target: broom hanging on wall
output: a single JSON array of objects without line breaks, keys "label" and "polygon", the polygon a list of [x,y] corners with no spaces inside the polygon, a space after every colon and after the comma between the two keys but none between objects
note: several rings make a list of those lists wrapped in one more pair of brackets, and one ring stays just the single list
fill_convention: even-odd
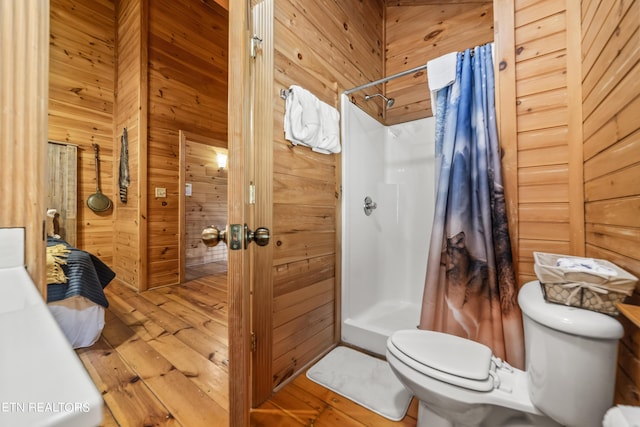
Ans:
[{"label": "broom hanging on wall", "polygon": [[130,183],[130,179],[128,165],[128,139],[127,130],[128,129],[124,128],[121,138],[121,152],[119,172],[119,189],[120,199],[122,203],[127,203],[127,189]]}]

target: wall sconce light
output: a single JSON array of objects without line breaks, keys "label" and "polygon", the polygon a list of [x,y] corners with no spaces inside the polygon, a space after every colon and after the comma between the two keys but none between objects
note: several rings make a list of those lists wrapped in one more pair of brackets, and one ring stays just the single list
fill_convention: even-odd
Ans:
[{"label": "wall sconce light", "polygon": [[217,153],[217,154],[216,158],[219,169],[223,169],[226,167],[227,159],[227,155],[222,153]]}]

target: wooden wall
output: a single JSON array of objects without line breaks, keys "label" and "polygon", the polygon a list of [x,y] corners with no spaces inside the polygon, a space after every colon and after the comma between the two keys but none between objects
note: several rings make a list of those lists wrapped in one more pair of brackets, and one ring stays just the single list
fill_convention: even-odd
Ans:
[{"label": "wooden wall", "polygon": [[[451,52],[460,51],[490,42],[494,39],[493,16],[493,1],[456,3],[432,0],[428,2],[403,2],[389,1],[390,5],[386,8],[385,29],[385,76],[393,75],[425,64],[430,60]],[[396,100],[395,105],[387,109],[384,118],[384,123],[389,125],[432,116],[430,96],[425,70],[387,82],[385,89],[386,96]],[[382,104],[381,98],[368,101]],[[371,88],[368,93],[373,93]]]},{"label": "wooden wall", "polygon": [[[221,146],[227,147],[227,88],[228,12],[216,3],[193,0],[153,0],[149,4],[148,59],[148,87],[149,105],[148,124],[147,185],[146,190],[148,205],[148,232],[147,239],[148,261],[147,287],[162,286],[179,282],[179,168],[179,130],[187,131],[213,139]],[[155,198],[155,187],[166,188],[167,198]]]},{"label": "wooden wall", "polygon": [[[637,116],[640,106],[640,2],[582,0],[582,85],[584,146],[584,178],[586,241],[586,254],[592,257],[608,259],[640,278],[640,121]],[[626,333],[619,351],[620,368],[617,377],[616,402],[640,406],[640,374],[637,369],[640,362],[640,330],[626,319],[622,319]],[[640,294],[636,293],[633,299],[635,303],[640,302]]]},{"label": "wooden wall", "polygon": [[46,184],[47,122],[46,115],[48,59],[49,21],[49,3],[45,0],[26,0],[19,3],[8,1],[0,1],[0,63],[4,65],[0,69],[0,156],[3,166],[0,170],[2,185],[0,200],[4,208],[0,214],[0,227],[23,227],[25,231],[25,267],[46,301],[45,235],[44,230],[46,207]]},{"label": "wooden wall", "polygon": [[[274,121],[273,162],[273,216],[272,237],[273,253],[272,372],[266,374],[274,387],[293,376],[340,339],[335,321],[339,305],[336,297],[339,286],[339,252],[338,217],[340,190],[340,155],[323,155],[300,146],[294,148],[285,140],[283,130],[284,102],[277,93],[293,84],[301,85],[332,106],[339,108],[339,95],[342,91],[382,77],[383,51],[383,6],[381,1],[305,2],[290,0],[276,0],[274,31],[275,90],[273,94]],[[353,94],[361,103],[363,94]]]},{"label": "wooden wall", "polygon": [[114,164],[114,187],[119,190],[119,164],[122,154],[122,138],[125,127],[127,131],[127,148],[130,183],[127,189],[127,200],[124,204],[118,196],[114,196],[115,224],[113,235],[114,257],[112,266],[120,280],[132,287],[141,290],[146,289],[145,270],[147,264],[146,239],[147,222],[146,203],[147,127],[147,49],[146,38],[141,36],[147,32],[146,3],[136,0],[121,0],[117,2],[116,20],[117,24],[116,99],[116,113],[114,119],[114,151],[117,155]]},{"label": "wooden wall", "polygon": [[584,0],[583,5],[583,78],[584,155],[584,183],[586,222],[586,251],[588,256],[608,259],[625,269],[640,277],[640,124],[638,113],[640,104],[640,3],[627,1],[601,2]]},{"label": "wooden wall", "polygon": [[78,221],[77,246],[98,256],[107,263],[112,263],[113,251],[113,209],[100,213],[93,212],[86,205],[87,198],[96,192],[95,156],[92,144],[100,144],[100,189],[114,202],[115,195],[113,176],[113,140],[115,57],[115,8],[113,0],[50,0],[49,112],[48,133],[49,140],[72,143],[78,146]]},{"label": "wooden wall", "polygon": [[[570,112],[580,112],[579,96],[569,96],[572,84],[579,82],[579,70],[570,66],[579,60],[577,49],[567,49],[570,38],[569,26],[576,17],[569,14],[565,3],[551,0],[515,2],[513,43],[511,48],[515,53],[515,135],[503,135],[503,145],[512,163],[506,165],[505,185],[516,190],[507,192],[511,197],[510,222],[517,260],[518,279],[521,284],[536,278],[533,268],[533,251],[583,255],[582,179],[572,180],[572,176],[580,177],[582,173],[579,114],[577,123]],[[505,109],[513,108],[513,104],[505,104]],[[576,159],[575,150],[580,150]]]}]

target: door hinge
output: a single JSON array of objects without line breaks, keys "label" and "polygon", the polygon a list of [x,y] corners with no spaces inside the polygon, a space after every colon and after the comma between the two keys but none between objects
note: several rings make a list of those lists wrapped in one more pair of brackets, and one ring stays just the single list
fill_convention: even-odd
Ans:
[{"label": "door hinge", "polygon": [[251,334],[251,352],[255,352],[257,347],[257,341],[255,332],[252,331]]},{"label": "door hinge", "polygon": [[256,58],[257,54],[257,51],[261,46],[263,39],[261,38],[256,34],[254,34],[251,39],[250,42],[250,54],[251,58]]}]

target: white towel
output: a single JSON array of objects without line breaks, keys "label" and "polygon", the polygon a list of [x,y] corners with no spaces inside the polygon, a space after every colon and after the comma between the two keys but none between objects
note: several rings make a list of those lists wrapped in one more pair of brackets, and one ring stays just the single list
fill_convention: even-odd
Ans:
[{"label": "white towel", "polygon": [[290,87],[289,93],[286,100],[284,124],[285,130],[285,138],[290,141],[295,145],[302,144],[302,145],[313,146],[317,145],[320,129],[320,118],[318,110],[318,104],[319,100],[315,96],[305,89],[295,85]]},{"label": "white towel", "polygon": [[339,112],[335,108],[324,102],[320,101],[321,133],[318,145],[312,149],[314,151],[326,154],[334,153],[338,153],[341,151],[340,140],[340,130],[339,121],[340,117]]},{"label": "white towel", "polygon": [[556,265],[567,270],[590,273],[606,276],[617,276],[617,271],[604,265],[600,264],[595,260],[590,258],[585,258],[574,257],[570,258],[557,258]]},{"label": "white towel", "polygon": [[314,95],[300,86],[292,85],[289,90],[286,100],[284,123],[285,138],[295,145],[299,144],[310,147],[315,151],[324,154],[337,153],[341,152],[340,143],[339,113],[335,108],[321,101]]},{"label": "white towel", "polygon": [[431,94],[432,111],[435,116],[436,100],[436,92],[441,89],[454,83],[456,76],[456,69],[458,52],[452,52],[427,62],[427,69],[428,83]]}]

